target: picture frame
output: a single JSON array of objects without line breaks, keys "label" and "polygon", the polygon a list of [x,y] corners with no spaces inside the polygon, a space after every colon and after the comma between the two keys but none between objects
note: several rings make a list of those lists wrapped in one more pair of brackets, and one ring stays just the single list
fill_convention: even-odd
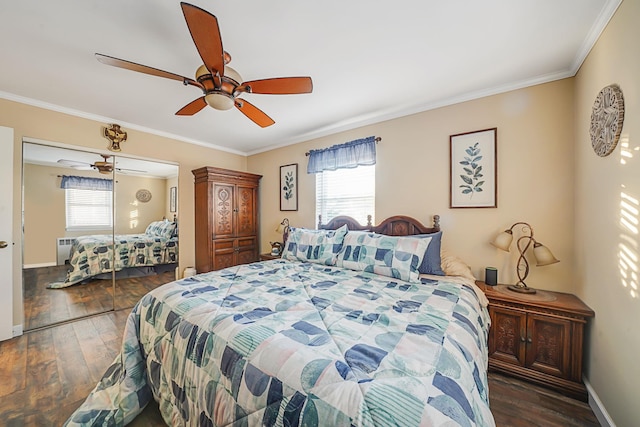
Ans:
[{"label": "picture frame", "polygon": [[489,128],[476,131],[450,135],[450,208],[497,208],[497,128]]},{"label": "picture frame", "polygon": [[173,186],[175,187],[170,187],[170,195],[169,199],[170,205],[170,212],[173,213],[177,212],[177,187]]},{"label": "picture frame", "polygon": [[280,166],[280,211],[298,211],[298,163],[285,165]]}]

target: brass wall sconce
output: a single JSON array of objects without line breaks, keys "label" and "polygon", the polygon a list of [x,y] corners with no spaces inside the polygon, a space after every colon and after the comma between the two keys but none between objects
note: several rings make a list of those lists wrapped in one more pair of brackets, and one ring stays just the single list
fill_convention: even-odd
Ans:
[{"label": "brass wall sconce", "polygon": [[522,222],[516,222],[508,229],[498,234],[491,244],[496,247],[504,251],[508,252],[513,239],[513,229],[517,226],[522,226],[520,230],[523,234],[517,241],[517,246],[520,253],[517,264],[517,274],[519,280],[517,284],[508,286],[509,290],[521,293],[534,294],[536,290],[527,286],[524,281],[528,275],[529,271],[529,264],[525,256],[527,250],[533,243],[533,254],[536,261],[536,266],[545,266],[559,262],[547,247],[536,241],[533,237],[533,229],[528,223]]},{"label": "brass wall sconce", "polygon": [[117,152],[121,151],[120,143],[126,141],[127,137],[127,132],[123,131],[118,124],[111,124],[107,127],[103,128],[103,136],[111,142],[108,147],[108,150]]}]

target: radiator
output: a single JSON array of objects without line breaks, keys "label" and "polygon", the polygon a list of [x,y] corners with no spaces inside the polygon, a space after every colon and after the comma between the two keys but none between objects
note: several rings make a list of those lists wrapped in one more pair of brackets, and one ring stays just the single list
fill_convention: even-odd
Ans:
[{"label": "radiator", "polygon": [[72,238],[57,238],[56,251],[57,249],[57,265],[64,265],[69,263],[70,250],[73,242],[76,239]]}]

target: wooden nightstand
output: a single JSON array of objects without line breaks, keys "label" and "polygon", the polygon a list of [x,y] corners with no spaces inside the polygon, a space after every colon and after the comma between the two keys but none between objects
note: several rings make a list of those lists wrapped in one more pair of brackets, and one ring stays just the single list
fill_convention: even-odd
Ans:
[{"label": "wooden nightstand", "polygon": [[270,253],[263,253],[261,254],[260,255],[260,261],[262,261],[280,259],[280,255],[273,255]]},{"label": "wooden nightstand", "polygon": [[584,326],[589,318],[594,316],[594,312],[578,298],[574,295],[547,291],[540,291],[532,296],[519,294],[500,287],[489,286],[482,282],[477,282],[478,286],[484,290],[489,302],[489,311],[492,322],[489,335],[489,369],[509,374],[559,391],[571,397],[586,401],[588,396],[582,380],[582,367]]}]

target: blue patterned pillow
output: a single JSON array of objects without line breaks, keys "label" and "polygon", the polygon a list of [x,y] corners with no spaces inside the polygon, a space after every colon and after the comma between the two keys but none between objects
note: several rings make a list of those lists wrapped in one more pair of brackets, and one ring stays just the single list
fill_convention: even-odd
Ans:
[{"label": "blue patterned pillow", "polygon": [[151,236],[155,236],[167,238],[171,238],[173,236],[175,229],[175,223],[167,220],[163,220],[161,221],[155,221],[150,223],[146,229],[144,233]]},{"label": "blue patterned pillow", "polygon": [[432,238],[428,237],[417,238],[408,236],[389,236],[366,232],[348,232],[344,240],[343,249],[339,255],[336,265],[341,267],[374,273],[407,281],[419,283],[419,273],[418,269],[421,264]]},{"label": "blue patterned pillow", "polygon": [[343,240],[348,230],[346,224],[336,230],[313,230],[301,228],[290,228],[289,236],[283,251],[282,258],[294,261],[305,261],[317,263],[325,265],[335,265],[337,256],[342,247]]},{"label": "blue patterned pillow", "polygon": [[367,235],[373,235],[376,233],[365,231],[349,231],[344,238],[342,249],[337,258],[336,266],[358,271],[364,270],[359,261],[360,259],[360,253],[364,240]]}]

